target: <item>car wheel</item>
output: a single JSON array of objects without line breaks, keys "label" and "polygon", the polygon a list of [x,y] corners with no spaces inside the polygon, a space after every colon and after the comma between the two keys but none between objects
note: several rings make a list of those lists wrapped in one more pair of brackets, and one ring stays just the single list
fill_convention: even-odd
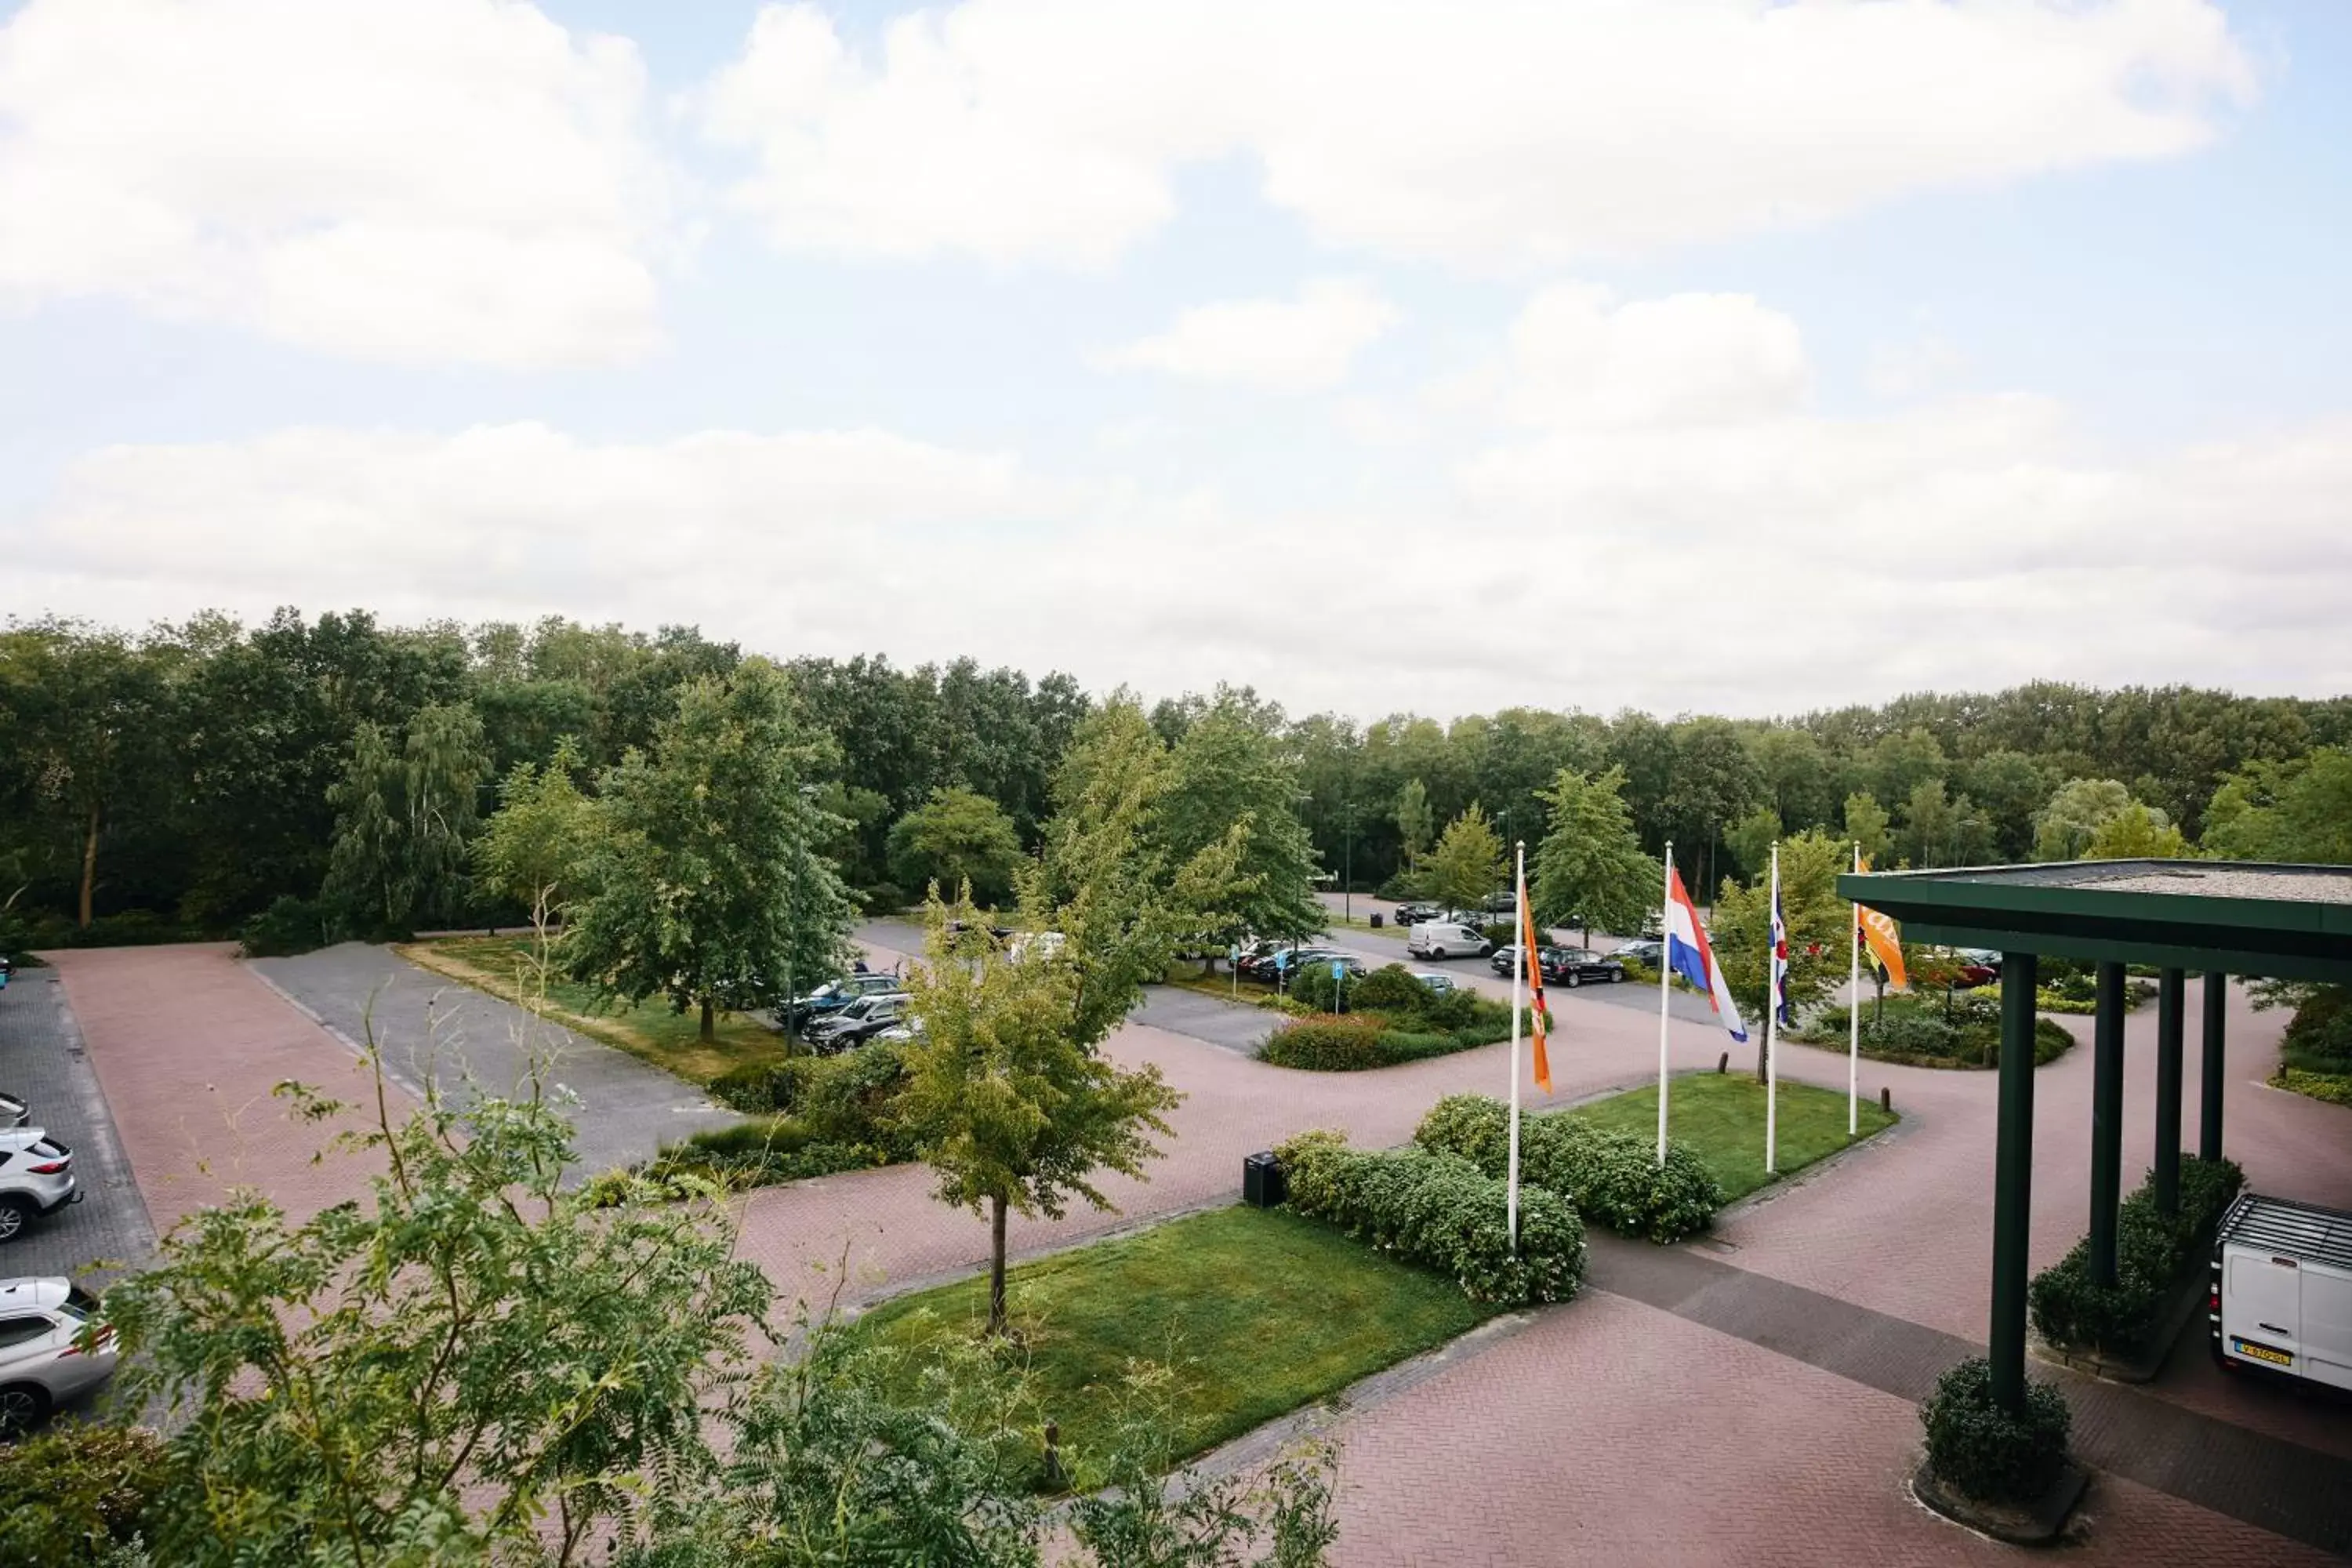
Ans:
[{"label": "car wheel", "polygon": [[1443,947],[1432,948],[1429,957],[1436,961],[1444,961],[1448,956],[1447,950]]},{"label": "car wheel", "polygon": [[1622,969],[1612,969],[1607,972],[1607,979],[1609,983],[1613,984],[1623,981],[1625,976]]},{"label": "car wheel", "polygon": [[19,1200],[9,1198],[0,1198],[0,1245],[16,1240],[21,1236],[35,1215],[35,1210]]},{"label": "car wheel", "polygon": [[1577,971],[1571,970],[1565,975],[1565,985],[1569,988],[1577,988],[1580,984],[1580,975]]},{"label": "car wheel", "polygon": [[49,1412],[49,1399],[45,1390],[31,1384],[13,1384],[0,1388],[0,1436],[16,1436],[29,1432],[40,1425]]}]

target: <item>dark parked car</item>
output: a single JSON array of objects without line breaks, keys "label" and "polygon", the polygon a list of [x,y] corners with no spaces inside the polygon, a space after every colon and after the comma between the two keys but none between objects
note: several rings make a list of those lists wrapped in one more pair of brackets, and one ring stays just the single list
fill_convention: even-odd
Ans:
[{"label": "dark parked car", "polygon": [[1508,889],[1486,896],[1482,905],[1483,911],[1490,915],[1505,915],[1516,913],[1517,906],[1516,893]]},{"label": "dark parked car", "polygon": [[1392,921],[1396,927],[1405,929],[1416,924],[1444,921],[1452,918],[1453,912],[1439,904],[1424,901],[1410,901],[1398,905]]},{"label": "dark parked car", "polygon": [[1613,984],[1625,980],[1625,971],[1620,963],[1587,949],[1547,947],[1539,951],[1545,981],[1572,988],[1587,984]]},{"label": "dark parked car", "polygon": [[889,973],[858,973],[832,981],[775,1010],[777,1015],[789,1028],[798,1033],[835,1014],[863,997],[900,991],[902,984],[900,978]]},{"label": "dark parked car", "polygon": [[1351,977],[1366,973],[1366,966],[1361,960],[1328,947],[1301,947],[1282,950],[1265,956],[1245,971],[1255,977],[1269,983],[1287,984],[1307,968],[1326,968],[1333,962],[1344,963]]},{"label": "dark parked car", "polygon": [[1656,939],[1643,938],[1622,945],[1612,956],[1626,961],[1639,963],[1648,967],[1656,968],[1663,963],[1664,943]]},{"label": "dark parked car", "polygon": [[824,1053],[844,1050],[870,1039],[901,1022],[910,997],[903,992],[894,991],[860,997],[841,1009],[812,1024],[804,1034],[805,1042],[814,1050]]}]

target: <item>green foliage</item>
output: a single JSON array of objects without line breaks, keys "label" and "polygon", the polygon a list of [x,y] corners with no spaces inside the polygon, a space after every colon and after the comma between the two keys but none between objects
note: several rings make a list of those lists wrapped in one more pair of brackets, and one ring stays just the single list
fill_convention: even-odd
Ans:
[{"label": "green foliage", "polygon": [[2102,823],[2082,853],[2084,859],[2179,858],[2194,854],[2179,829],[2169,824],[2162,811],[2135,801]]},{"label": "green foliage", "polygon": [[2082,859],[2105,823],[2134,804],[2127,786],[2115,779],[2073,778],[2060,787],[2036,814],[2032,856],[2036,861],[2063,861]]},{"label": "green foliage", "polygon": [[1623,795],[1625,774],[1613,766],[1595,778],[1568,768],[1556,774],[1551,789],[1539,796],[1549,808],[1549,826],[1536,854],[1532,897],[1538,926],[1562,925],[1573,919],[1611,931],[1636,931],[1657,905],[1664,872],[1658,861],[1643,853]]},{"label": "green foliage", "polygon": [[1995,1502],[2024,1502],[2039,1497],[2057,1480],[2064,1462],[2072,1415],[2062,1393],[2045,1383],[2027,1382],[2023,1414],[2009,1411],[1993,1397],[1990,1363],[1982,1357],[1970,1357],[1947,1371],[1920,1409],[1928,1462],[1941,1481],[1969,1497]]},{"label": "green foliage", "polygon": [[535,923],[546,923],[587,891],[583,877],[597,826],[593,805],[572,783],[572,773],[582,764],[575,746],[566,738],[544,768],[519,762],[499,784],[500,805],[473,846],[476,867],[485,887],[530,914]]},{"label": "green foliage", "polygon": [[790,975],[818,975],[843,971],[850,914],[845,891],[817,849],[825,824],[801,789],[806,773],[825,758],[823,744],[801,728],[782,674],[762,660],[751,660],[728,679],[704,679],[683,688],[677,714],[657,725],[652,753],[633,752],[602,780],[593,838],[583,873],[592,893],[575,908],[556,954],[569,974],[633,1003],[665,995],[677,1012],[701,1007],[703,1040],[711,1039],[715,1011],[755,1008],[781,999]]},{"label": "green foliage", "polygon": [[112,1552],[136,1543],[151,1527],[150,1513],[166,1484],[169,1461],[162,1439],[151,1429],[75,1423],[58,1426],[12,1445],[0,1466],[0,1563],[45,1564],[48,1568],[105,1568]]},{"label": "green foliage", "polygon": [[365,721],[354,731],[352,756],[341,778],[327,794],[338,816],[324,895],[361,931],[404,933],[420,921],[448,921],[467,903],[469,843],[476,827],[477,796],[490,763],[481,720],[467,703],[434,704],[421,708],[409,717],[404,741],[396,748],[389,732]]},{"label": "green foliage", "polygon": [[1445,827],[1435,847],[1421,861],[1419,879],[1427,896],[1457,909],[1476,910],[1488,896],[1506,885],[1507,875],[1505,847],[1480,805],[1475,801]]},{"label": "green foliage", "polygon": [[965,788],[938,790],[924,805],[902,817],[889,829],[887,853],[891,874],[900,887],[920,889],[936,884],[950,898],[967,886],[976,902],[992,907],[1010,895],[1023,850],[1015,824],[993,801]]},{"label": "green foliage", "polygon": [[2184,1153],[2181,1161],[2179,1213],[2168,1217],[2158,1208],[2152,1176],[2120,1204],[2117,1216],[2116,1279],[2113,1286],[2095,1285],[2091,1277],[2087,1237],[2059,1262],[2035,1276],[2028,1289],[2034,1329],[2053,1344],[2132,1355],[2150,1349],[2146,1337],[2159,1327],[2155,1320],[2186,1274],[2203,1271],[2212,1230],[2243,1185],[2242,1173],[2232,1161],[2208,1161]]},{"label": "green foliage", "polygon": [[2323,1064],[2340,1063],[2343,1070],[2352,1070],[2352,986],[2317,986],[2301,1004],[2284,1033],[2283,1048],[2285,1052]]},{"label": "green foliage", "polygon": [[1843,810],[1843,837],[1849,843],[1858,845],[1864,857],[1874,866],[1882,866],[1891,843],[1888,832],[1889,819],[1887,813],[1868,791],[1849,795],[1844,801]]},{"label": "green foliage", "polygon": [[715,1100],[761,1120],[693,1134],[682,1144],[667,1146],[646,1172],[661,1180],[697,1171],[741,1185],[759,1185],[911,1160],[917,1153],[914,1139],[898,1114],[897,1100],[906,1081],[906,1042],[877,1040],[832,1057],[795,1057],[781,1062],[748,1064],[714,1079],[708,1087]]},{"label": "green foliage", "polygon": [[1286,1173],[1290,1205],[1406,1261],[1450,1274],[1472,1300],[1503,1306],[1568,1300],[1582,1280],[1585,1264],[1584,1229],[1574,1209],[1554,1193],[1523,1184],[1520,1194],[1518,1246],[1514,1257],[1507,1230],[1505,1184],[1464,1158],[1418,1150],[1395,1154],[1349,1150],[1339,1134],[1318,1131],[1296,1136],[1276,1149]]},{"label": "green foliage", "polygon": [[[1834,880],[1851,867],[1851,846],[1819,833],[1806,833],[1780,844],[1781,894],[1790,948],[1788,991],[1793,1007],[1801,1016],[1824,1000],[1846,978],[1851,907],[1837,897]],[[1757,1038],[1759,1073],[1763,1063],[1764,1015],[1767,1009],[1771,910],[1769,876],[1761,874],[1748,886],[1727,885],[1718,893],[1709,927],[1711,945],[1738,1007]]]},{"label": "green foliage", "polygon": [[1349,1071],[1391,1065],[1379,1042],[1387,1026],[1376,1015],[1360,1014],[1349,1016],[1313,1016],[1286,1022],[1270,1037],[1261,1056],[1273,1066],[1316,1071]]},{"label": "green foliage", "polygon": [[[1929,1067],[1991,1068],[1998,1066],[2000,1042],[1999,995],[1988,991],[1950,996],[1921,994],[1897,994],[1863,1005],[1859,1047],[1861,1054],[1873,1059]],[[1843,1047],[1849,1039],[1850,1014],[1844,1005],[1832,1005],[1816,1013],[1796,1037],[1818,1044]],[[2035,1065],[2046,1065],[2074,1047],[2074,1037],[2062,1026],[2047,1018],[2037,1018],[2034,1028]]]},{"label": "green foliage", "polygon": [[282,894],[263,912],[248,919],[240,930],[240,953],[247,958],[293,955],[310,952],[331,942],[337,922],[333,912],[319,901]]},{"label": "green foliage", "polygon": [[[1622,1234],[1667,1243],[1706,1228],[1724,1201],[1723,1190],[1694,1150],[1681,1140],[1669,1140],[1666,1163],[1659,1166],[1654,1142],[1630,1132],[1595,1126],[1567,1111],[1522,1116],[1520,1132],[1522,1181],[1557,1193],[1581,1215]],[[1491,1177],[1504,1174],[1507,1168],[1508,1109],[1502,1101],[1480,1096],[1456,1095],[1443,1099],[1424,1118],[1413,1135],[1421,1147],[1468,1159]]]},{"label": "green foliage", "polygon": [[1167,785],[1153,812],[1151,836],[1171,865],[1181,865],[1205,852],[1220,850],[1238,825],[1242,828],[1232,881],[1219,903],[1226,921],[1209,934],[1228,938],[1245,932],[1261,937],[1297,940],[1321,931],[1327,916],[1313,889],[1320,867],[1314,844],[1298,818],[1299,763],[1280,735],[1280,710],[1257,703],[1250,694],[1221,688],[1213,701],[1194,716],[1169,754]]},{"label": "green foliage", "polygon": [[2242,770],[2226,776],[2215,791],[2206,815],[2202,844],[2208,854],[2232,858],[2313,864],[2352,864],[2352,750],[2338,745],[2324,747],[2291,760],[2251,760]]},{"label": "green foliage", "polygon": [[1941,779],[1930,779],[1916,784],[1905,803],[1903,825],[1895,840],[1899,851],[1914,868],[1980,865],[1993,858],[1992,825],[1965,795],[1947,798],[1947,787]]},{"label": "green foliage", "polygon": [[1433,839],[1435,829],[1426,788],[1419,777],[1406,780],[1397,793],[1393,813],[1404,865],[1409,869],[1416,868],[1419,858],[1430,846]]},{"label": "green foliage", "polygon": [[2320,1071],[2284,1064],[2271,1081],[2277,1087],[2329,1103],[2352,1107],[2352,1073]]}]

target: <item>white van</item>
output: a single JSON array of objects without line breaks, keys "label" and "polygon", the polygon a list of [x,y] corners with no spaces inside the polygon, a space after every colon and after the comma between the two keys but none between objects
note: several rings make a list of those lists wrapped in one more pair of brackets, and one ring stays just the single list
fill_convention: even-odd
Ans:
[{"label": "white van", "polygon": [[1407,949],[1413,956],[1440,961],[1457,956],[1486,957],[1493,952],[1494,945],[1479,931],[1463,924],[1445,922],[1431,922],[1413,925],[1408,933]]},{"label": "white van", "polygon": [[2216,1231],[2209,1312],[2213,1356],[2225,1371],[2253,1367],[2352,1391],[2352,1213],[2247,1193],[2235,1201]]}]

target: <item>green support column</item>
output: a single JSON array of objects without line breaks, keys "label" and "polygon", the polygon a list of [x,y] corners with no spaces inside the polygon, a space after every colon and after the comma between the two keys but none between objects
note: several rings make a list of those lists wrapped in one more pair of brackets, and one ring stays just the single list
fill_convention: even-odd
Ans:
[{"label": "green support column", "polygon": [[2158,1059],[2154,1174],[2155,1194],[2159,1211],[2170,1215],[2179,1212],[2181,1121],[2182,1118],[2185,976],[2181,970],[2167,968],[2160,972],[2158,989]]},{"label": "green support column", "polygon": [[2035,953],[2005,952],[2001,971],[2001,1046],[1999,1069],[1993,1269],[1989,1348],[1994,1395],[2008,1409],[2021,1414],[2024,1408],[2028,1246],[2030,1225],[2037,968]]},{"label": "green support column", "polygon": [[2101,962],[2095,970],[2095,1068],[2090,1179],[2089,1269],[2094,1284],[2111,1287],[2116,1279],[2116,1231],[2120,1190],[2124,1056],[2125,975],[2121,963]]},{"label": "green support column", "polygon": [[2203,976],[2203,1013],[2200,1157],[2210,1162],[2222,1157],[2222,1122],[2225,1072],[2224,1038],[2228,975],[2210,973]]}]

